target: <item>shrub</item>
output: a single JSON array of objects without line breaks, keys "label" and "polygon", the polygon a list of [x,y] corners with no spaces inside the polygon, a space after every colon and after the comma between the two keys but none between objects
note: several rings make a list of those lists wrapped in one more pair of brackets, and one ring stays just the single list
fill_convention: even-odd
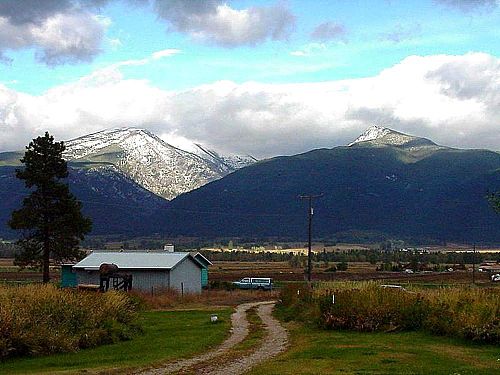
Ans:
[{"label": "shrub", "polygon": [[140,330],[135,323],[136,317],[136,305],[127,294],[113,291],[102,294],[98,293],[59,289],[52,285],[28,285],[15,287],[0,286],[0,358],[25,355],[36,355],[75,351],[79,349],[130,338],[132,334]]},{"label": "shrub", "polygon": [[312,321],[316,320],[319,313],[319,311],[314,303],[313,293],[311,288],[305,283],[296,283],[283,286],[280,292],[280,299],[278,309],[282,318],[286,321],[296,320],[307,321]]},{"label": "shrub", "polygon": [[347,271],[348,267],[348,263],[346,262],[342,262],[338,263],[336,267],[338,271]]}]

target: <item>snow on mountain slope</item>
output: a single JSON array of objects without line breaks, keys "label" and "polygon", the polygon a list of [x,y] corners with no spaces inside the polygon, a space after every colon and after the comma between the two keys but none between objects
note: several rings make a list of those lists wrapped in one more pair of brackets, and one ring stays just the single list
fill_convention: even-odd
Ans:
[{"label": "snow on mountain slope", "polygon": [[195,148],[194,153],[204,159],[210,161],[219,167],[223,173],[229,173],[235,170],[249,165],[254,163],[258,160],[250,155],[220,154],[213,150],[211,150],[198,143],[194,143]]},{"label": "snow on mountain slope", "polygon": [[211,181],[222,177],[221,173],[209,163],[194,154],[175,148],[149,132],[141,129],[124,128],[107,130],[85,136],[66,142],[67,151],[64,156],[69,160],[96,162],[104,162],[113,164],[126,175],[131,178],[145,188],[167,199],[172,199],[178,195],[201,186]]},{"label": "snow on mountain slope", "polygon": [[106,130],[71,140],[65,143],[67,148],[65,154],[66,159],[73,161],[112,164],[143,187],[167,199],[172,199],[180,194],[197,188],[211,181],[218,179],[244,165],[248,165],[250,161],[226,158],[213,151],[205,151],[202,146],[198,146],[199,152],[194,153],[183,150],[165,142],[155,135],[143,129],[129,128],[119,128]]},{"label": "snow on mountain slope", "polygon": [[368,141],[375,140],[382,137],[391,132],[391,130],[383,127],[380,127],[375,125],[368,128],[359,136],[351,143],[347,146],[351,146],[358,143]]},{"label": "snow on mountain slope", "polygon": [[363,143],[368,143],[372,145],[386,145],[400,147],[410,150],[416,150],[425,147],[439,148],[440,147],[428,139],[409,135],[395,131],[391,129],[374,125],[366,129],[358,138],[348,145],[349,147]]}]

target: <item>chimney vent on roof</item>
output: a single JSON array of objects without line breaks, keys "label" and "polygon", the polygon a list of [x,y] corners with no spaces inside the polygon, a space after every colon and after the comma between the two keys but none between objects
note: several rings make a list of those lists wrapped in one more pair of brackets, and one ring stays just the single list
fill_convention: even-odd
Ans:
[{"label": "chimney vent on roof", "polygon": [[174,252],[174,245],[170,244],[166,244],[165,246],[164,244],[164,251],[169,252]]}]

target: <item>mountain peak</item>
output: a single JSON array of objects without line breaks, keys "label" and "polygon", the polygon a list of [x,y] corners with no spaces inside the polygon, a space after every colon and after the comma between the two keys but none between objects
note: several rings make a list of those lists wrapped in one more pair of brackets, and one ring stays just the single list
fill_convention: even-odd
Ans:
[{"label": "mountain peak", "polygon": [[377,139],[381,138],[392,131],[393,130],[387,128],[376,125],[373,125],[368,128],[359,136],[351,143],[347,146],[351,146],[357,143],[374,140]]},{"label": "mountain peak", "polygon": [[376,146],[392,146],[409,149],[419,148],[423,146],[437,146],[435,143],[425,138],[418,137],[409,135],[387,128],[375,125],[373,125],[366,129],[361,135],[348,145],[350,147],[363,143],[364,144]]}]

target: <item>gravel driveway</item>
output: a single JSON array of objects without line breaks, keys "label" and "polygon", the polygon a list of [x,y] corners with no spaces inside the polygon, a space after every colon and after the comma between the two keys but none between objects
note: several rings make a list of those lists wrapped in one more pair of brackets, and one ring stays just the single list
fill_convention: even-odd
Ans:
[{"label": "gravel driveway", "polygon": [[[276,301],[261,302],[247,303],[237,306],[235,311],[231,317],[232,326],[230,336],[219,347],[215,349],[195,357],[169,363],[160,368],[150,369],[135,373],[143,375],[156,375],[174,373],[193,373],[206,375],[241,374],[253,367],[285,350],[288,342],[288,333],[271,314]],[[257,313],[261,319],[267,332],[262,344],[253,352],[241,358],[226,360],[221,363],[217,363],[217,357],[221,356],[230,349],[244,340],[248,334],[248,329],[249,325],[246,315],[247,311],[257,306]],[[189,369],[196,366],[196,370]]]}]

